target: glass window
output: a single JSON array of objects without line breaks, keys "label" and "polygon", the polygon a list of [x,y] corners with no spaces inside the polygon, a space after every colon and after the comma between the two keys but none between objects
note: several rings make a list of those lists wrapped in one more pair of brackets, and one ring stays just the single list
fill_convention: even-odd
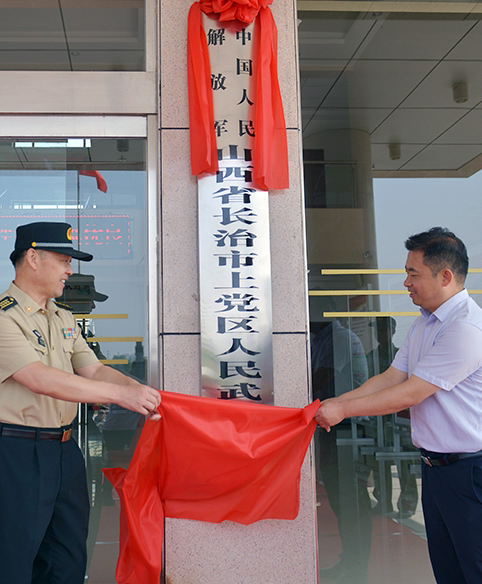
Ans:
[{"label": "glass window", "polygon": [[[482,62],[478,53],[482,31],[479,15],[466,14],[461,4],[451,3],[452,13],[425,12],[428,3],[420,3],[417,12],[392,12],[323,12],[323,2],[318,12],[299,12],[299,30],[310,308],[313,396],[323,398],[345,393],[388,367],[418,313],[404,288],[405,238],[437,225],[449,228],[465,242],[469,251],[470,269],[466,287],[477,303],[482,301],[482,265],[480,228],[482,173]],[[319,558],[321,581],[335,581],[335,571],[344,568],[345,583],[364,584],[433,584],[420,499],[420,454],[411,441],[409,410],[391,415],[348,419],[330,432],[316,431]],[[341,560],[336,569],[324,571]]]},{"label": "glass window", "polygon": [[[146,139],[99,139],[95,138],[0,140],[0,287],[5,291],[14,277],[14,270],[8,258],[14,246],[17,225],[43,220],[69,222],[73,227],[73,241],[80,250],[93,253],[93,262],[72,261],[74,275],[70,277],[59,301],[71,307],[89,343],[101,361],[142,382],[147,382],[148,345],[146,167]],[[115,567],[118,553],[119,501],[109,482],[104,478],[101,469],[107,466],[127,466],[132,455],[143,419],[140,415],[113,405],[103,404],[91,404],[80,407],[74,435],[82,448],[86,461],[92,505],[89,533],[89,582],[96,584],[115,582]]]},{"label": "glass window", "polygon": [[22,0],[16,2],[0,1],[0,70],[125,71],[139,71],[145,69],[145,51],[144,0],[97,2],[82,3],[63,0],[26,1]]}]

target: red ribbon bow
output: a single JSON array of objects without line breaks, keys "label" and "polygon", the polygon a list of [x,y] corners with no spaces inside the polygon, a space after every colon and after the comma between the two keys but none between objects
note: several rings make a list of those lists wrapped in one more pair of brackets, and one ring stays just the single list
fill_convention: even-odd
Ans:
[{"label": "red ribbon bow", "polygon": [[249,24],[254,21],[261,8],[265,8],[272,3],[272,0],[200,0],[201,10],[206,14],[216,13],[220,22],[237,20],[244,23]]}]

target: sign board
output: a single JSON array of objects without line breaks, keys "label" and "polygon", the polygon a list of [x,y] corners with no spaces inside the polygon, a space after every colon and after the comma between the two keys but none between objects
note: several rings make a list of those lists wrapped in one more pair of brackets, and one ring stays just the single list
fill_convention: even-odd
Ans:
[{"label": "sign board", "polygon": [[253,79],[252,52],[254,24],[243,27],[232,23],[220,23],[215,19],[202,15],[209,49],[219,165],[219,171],[214,175],[201,175],[198,179],[200,264],[202,375],[202,391],[204,396],[226,399],[239,399],[268,404],[273,404],[272,323],[269,211],[268,192],[256,188],[253,183],[252,148],[256,130],[253,121]]}]

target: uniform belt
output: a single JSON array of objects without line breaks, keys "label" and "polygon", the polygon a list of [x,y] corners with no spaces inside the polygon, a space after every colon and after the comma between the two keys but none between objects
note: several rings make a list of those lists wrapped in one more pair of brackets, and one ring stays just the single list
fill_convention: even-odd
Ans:
[{"label": "uniform belt", "polygon": [[426,451],[425,449],[420,449],[422,459],[424,463],[431,467],[436,466],[447,466],[452,464],[460,460],[478,457],[482,456],[482,450],[476,452],[466,453],[438,453]]},{"label": "uniform belt", "polygon": [[60,428],[47,429],[9,424],[0,424],[0,436],[15,438],[20,438],[36,440],[57,441],[65,442],[71,439],[72,433],[72,425]]}]

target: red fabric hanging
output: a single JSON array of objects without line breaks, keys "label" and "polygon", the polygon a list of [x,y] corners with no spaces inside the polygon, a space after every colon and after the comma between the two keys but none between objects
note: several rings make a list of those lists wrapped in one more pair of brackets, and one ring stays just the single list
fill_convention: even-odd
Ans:
[{"label": "red fabric hanging", "polygon": [[188,21],[188,84],[190,123],[191,165],[192,174],[215,173],[218,169],[217,151],[215,134],[210,62],[205,31],[202,24],[201,11],[208,13],[219,13],[218,20],[223,21],[237,19],[249,24],[256,16],[255,44],[253,50],[253,66],[255,86],[254,118],[256,135],[253,149],[254,183],[260,190],[289,188],[288,155],[285,120],[277,73],[277,30],[275,22],[266,0],[240,2],[241,6],[232,1],[212,0],[193,3],[190,10]]},{"label": "red fabric hanging", "polygon": [[261,9],[255,23],[254,69],[256,76],[255,129],[256,134],[253,150],[253,178],[256,185],[265,190],[272,189],[284,189],[289,187],[288,152],[285,119],[278,80],[277,63],[277,28],[270,8]]},{"label": "red fabric hanging", "polygon": [[188,19],[188,59],[187,63],[190,130],[191,168],[193,175],[199,175],[203,173],[215,173],[218,169],[218,163],[216,139],[214,125],[213,98],[212,94],[210,61],[206,37],[202,23],[200,2],[196,2],[191,6]]},{"label": "red fabric hanging", "polygon": [[300,469],[316,425],[313,419],[319,405],[318,400],[303,409],[277,407],[240,402],[223,401],[164,392],[159,410],[163,419],[159,422],[147,421],[129,469],[104,469],[104,473],[118,491],[121,502],[120,549],[116,580],[120,584],[158,584],[162,565],[161,551],[165,517],[192,519],[216,523],[226,520],[247,524],[263,519],[295,519],[298,513]]},{"label": "red fabric hanging", "polygon": [[79,174],[82,175],[96,178],[97,186],[98,189],[105,193],[107,192],[107,184],[105,180],[102,176],[99,171],[93,170],[79,170]]}]

